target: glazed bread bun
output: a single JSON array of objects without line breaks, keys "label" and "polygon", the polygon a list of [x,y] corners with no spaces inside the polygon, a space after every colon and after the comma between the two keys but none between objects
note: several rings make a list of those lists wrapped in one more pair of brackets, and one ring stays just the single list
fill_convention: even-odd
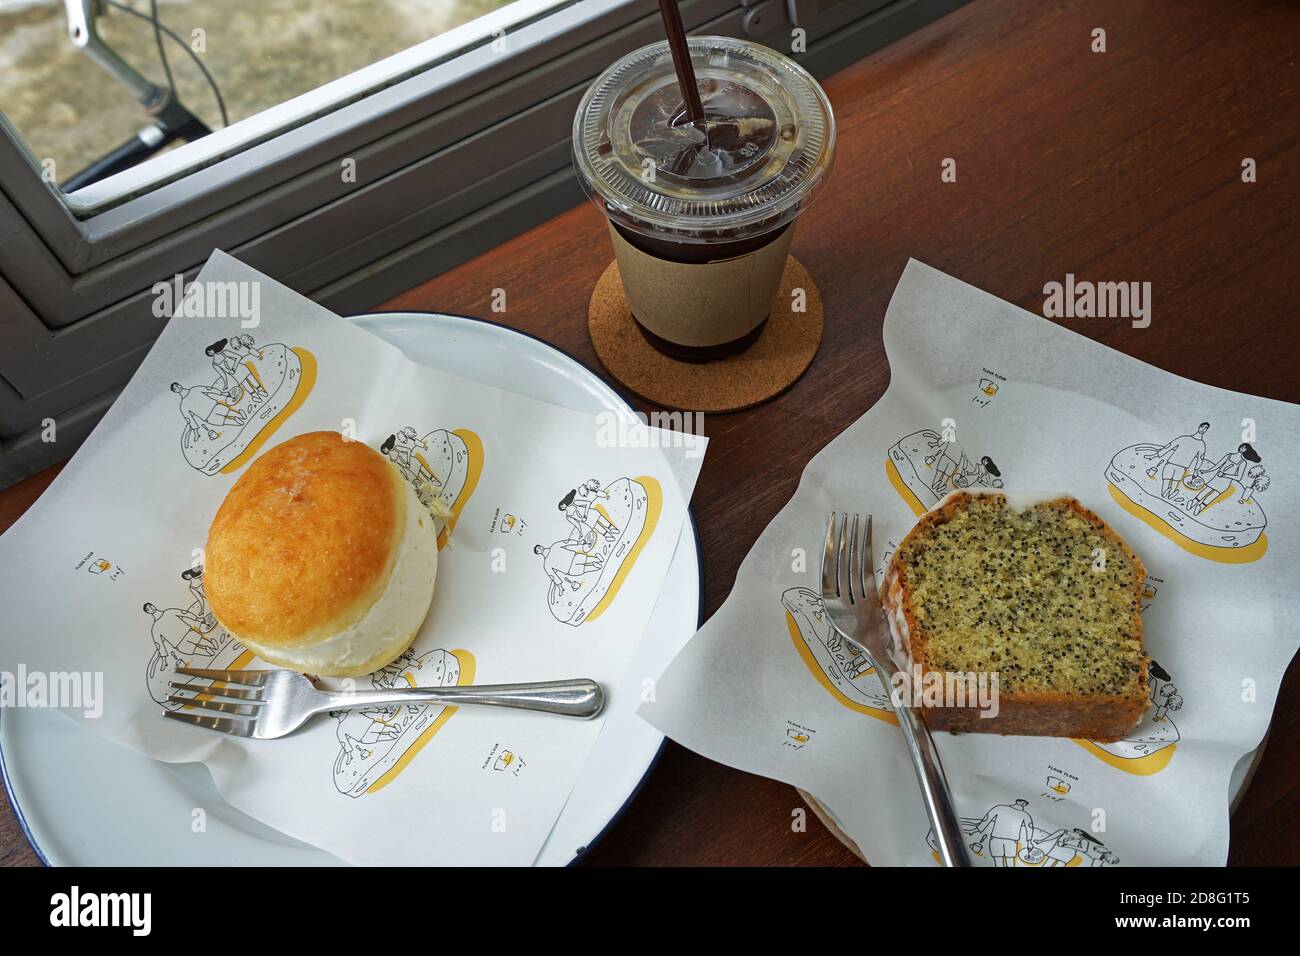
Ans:
[{"label": "glazed bread bun", "polygon": [[431,605],[437,566],[437,533],[432,515],[420,503],[413,488],[391,462],[361,442],[346,440],[337,432],[315,432],[294,437],[260,456],[232,486],[211,524],[205,555],[205,594],[219,623],[258,657],[275,665],[324,676],[361,676],[389,664],[410,646]]}]

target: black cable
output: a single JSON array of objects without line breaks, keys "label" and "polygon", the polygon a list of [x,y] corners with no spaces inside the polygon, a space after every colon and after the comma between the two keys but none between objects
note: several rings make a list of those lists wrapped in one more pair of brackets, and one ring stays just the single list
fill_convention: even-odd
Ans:
[{"label": "black cable", "polygon": [[212,91],[220,113],[223,127],[229,125],[226,106],[218,85],[210,72],[194,50],[178,35],[157,19],[156,0],[151,0],[152,15],[143,13],[117,0],[106,0],[108,5],[154,25],[161,58],[170,88],[175,89],[168,62],[163,49],[158,31],[172,39],[186,51],[203,75]]},{"label": "black cable", "polygon": [[157,5],[157,0],[150,0],[150,17],[154,30],[154,36],[160,59],[170,91],[175,94],[175,86],[162,39],[161,26],[158,18]]}]

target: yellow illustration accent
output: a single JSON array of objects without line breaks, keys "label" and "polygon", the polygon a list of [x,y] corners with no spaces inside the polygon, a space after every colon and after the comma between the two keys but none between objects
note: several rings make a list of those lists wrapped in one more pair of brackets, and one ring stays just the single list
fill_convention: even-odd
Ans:
[{"label": "yellow illustration accent", "polygon": [[[255,654],[245,649],[228,667],[222,669],[235,670],[246,669],[255,658]],[[194,703],[207,702],[215,699],[213,694],[205,692],[199,692],[194,699]],[[213,681],[209,686],[215,689],[225,688],[228,682],[222,681]],[[190,708],[195,704],[185,704],[182,708]]]},{"label": "yellow illustration accent", "polygon": [[[787,628],[796,649],[801,659],[821,686],[843,706],[854,711],[897,726],[898,722],[896,716],[891,712],[869,707],[849,698],[836,688],[819,665],[801,634],[797,623],[788,609],[785,613]],[[869,669],[862,674],[871,673]]]},{"label": "yellow illustration accent", "polygon": [[305,348],[292,348],[301,363],[301,375],[293,396],[287,405],[261,429],[259,433],[239,455],[219,470],[221,474],[229,474],[239,470],[252,459],[266,442],[290,416],[302,406],[313,389],[317,379],[317,363],[313,354]]},{"label": "yellow illustration accent", "polygon": [[259,372],[250,359],[244,362],[244,364],[249,371],[251,375],[256,381],[259,387],[265,390],[265,384]]},{"label": "yellow illustration accent", "polygon": [[[440,730],[459,708],[448,705],[438,716],[405,751],[392,768],[367,789],[367,793],[374,793],[380,790],[396,779],[434,735]],[[450,651],[460,663],[460,671],[457,681],[457,687],[473,684],[476,662],[472,653],[464,648]],[[408,671],[402,675],[412,687],[417,685]]]},{"label": "yellow illustration accent", "polygon": [[1134,503],[1109,481],[1106,485],[1111,496],[1120,507],[1189,553],[1216,562],[1232,564],[1249,563],[1257,560],[1264,555],[1268,548],[1267,536],[1261,533],[1255,542],[1240,548],[1217,547],[1203,544],[1183,535],[1150,511]]},{"label": "yellow illustration accent", "polygon": [[[461,438],[465,442],[467,457],[467,470],[465,482],[457,497],[450,507],[451,514],[438,537],[437,546],[440,551],[444,548],[459,519],[462,512],[475,490],[484,466],[484,452],[482,440],[476,433],[468,429],[456,429],[451,433]],[[430,474],[434,473],[422,456],[417,452],[416,457]]]},{"label": "yellow illustration accent", "polygon": [[1203,510],[1202,508],[1202,513],[1209,510],[1219,503],[1232,496],[1232,487],[1230,486],[1222,492],[1207,504]]},{"label": "yellow illustration accent", "polygon": [[1109,753],[1090,740],[1072,738],[1073,742],[1112,767],[1134,775],[1143,776],[1151,775],[1161,772],[1169,763],[1178,744],[1171,744],[1143,757],[1125,758]]},{"label": "yellow illustration accent", "polygon": [[[620,565],[619,569],[601,600],[585,618],[585,622],[590,622],[598,618],[614,601],[623,583],[655,529],[662,509],[662,490],[658,481],[650,476],[638,476],[635,480],[645,490],[647,499],[645,520],[638,539]],[[607,521],[610,516],[605,515]]]},{"label": "yellow illustration accent", "polygon": [[890,483],[912,510],[917,517],[923,515],[927,510],[913,492],[906,486],[892,459],[886,458],[886,473]]}]

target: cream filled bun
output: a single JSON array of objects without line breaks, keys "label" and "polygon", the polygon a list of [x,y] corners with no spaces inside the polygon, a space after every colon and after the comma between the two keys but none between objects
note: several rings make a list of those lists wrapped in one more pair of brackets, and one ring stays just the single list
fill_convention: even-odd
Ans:
[{"label": "cream filled bun", "polygon": [[275,665],[324,676],[361,676],[389,664],[410,646],[431,605],[437,566],[437,533],[434,520],[394,464],[361,442],[346,440],[337,432],[315,432],[294,437],[260,456],[232,486],[211,524],[205,555],[205,593],[219,623],[258,657]]}]

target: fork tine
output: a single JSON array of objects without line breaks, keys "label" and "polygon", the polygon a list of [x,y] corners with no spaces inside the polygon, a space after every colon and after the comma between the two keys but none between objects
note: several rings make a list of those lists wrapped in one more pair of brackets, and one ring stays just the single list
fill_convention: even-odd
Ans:
[{"label": "fork tine", "polygon": [[835,567],[835,543],[834,534],[837,512],[830,512],[827,524],[826,538],[821,565],[821,594],[825,595],[835,593],[836,588]]},{"label": "fork tine", "polygon": [[872,541],[873,518],[869,512],[866,517],[865,528],[862,550],[862,559],[859,566],[860,584],[864,598],[869,601],[874,597],[878,603],[878,595],[875,585],[874,560]]},{"label": "fork tine", "polygon": [[254,686],[261,686],[265,681],[270,671],[266,670],[216,670],[186,667],[177,667],[176,672],[182,675]]},{"label": "fork tine", "polygon": [[867,600],[871,602],[871,607],[880,607],[880,588],[876,587],[876,563],[875,552],[871,544],[871,515],[867,515],[867,534],[866,541],[863,545],[867,554],[867,561],[862,567],[862,574],[867,577],[862,586],[866,588]]},{"label": "fork tine", "polygon": [[845,570],[845,576],[847,580],[846,594],[851,604],[856,603],[862,599],[863,595],[860,584],[860,577],[861,547],[858,540],[859,514],[853,513],[851,529],[848,535],[848,563]]},{"label": "fork tine", "polygon": [[180,704],[198,709],[200,711],[208,711],[233,714],[241,716],[254,717],[258,715],[262,702],[248,703],[208,700],[195,697],[189,697],[173,694],[167,698],[168,702]]},{"label": "fork tine", "polygon": [[253,737],[253,730],[255,722],[251,720],[213,717],[204,716],[194,713],[168,710],[163,713],[165,718],[181,721],[197,726],[240,737]]},{"label": "fork tine", "polygon": [[197,693],[248,700],[262,700],[263,689],[258,688],[249,689],[226,686],[218,686],[210,684],[186,683],[173,681],[168,683],[171,688],[189,691]]},{"label": "fork tine", "polygon": [[837,545],[836,564],[836,596],[846,599],[849,597],[847,548],[848,544],[847,536],[848,516],[847,512],[841,516]]}]

